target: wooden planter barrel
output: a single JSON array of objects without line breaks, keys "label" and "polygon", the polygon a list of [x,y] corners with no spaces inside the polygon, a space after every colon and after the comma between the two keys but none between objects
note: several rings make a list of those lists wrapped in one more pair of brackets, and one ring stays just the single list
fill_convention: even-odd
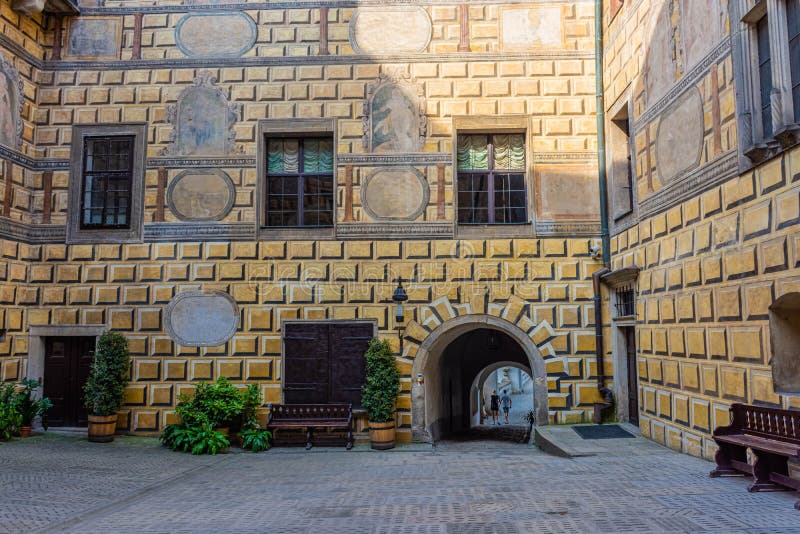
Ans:
[{"label": "wooden planter barrel", "polygon": [[102,416],[88,415],[88,439],[90,442],[105,443],[113,441],[116,428],[117,418],[116,414],[106,416]]},{"label": "wooden planter barrel", "polygon": [[369,422],[369,431],[372,449],[381,450],[387,450],[395,447],[395,421],[383,423]]}]

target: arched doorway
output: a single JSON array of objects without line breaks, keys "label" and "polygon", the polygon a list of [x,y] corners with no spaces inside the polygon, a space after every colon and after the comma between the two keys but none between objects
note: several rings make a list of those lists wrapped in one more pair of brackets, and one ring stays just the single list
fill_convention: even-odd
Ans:
[{"label": "arched doorway", "polygon": [[[518,412],[521,407],[525,413],[535,407],[533,396],[533,384],[531,371],[528,365],[510,361],[501,361],[489,365],[480,371],[474,378],[470,391],[470,400],[471,426],[475,427],[482,424],[482,412],[487,412],[491,409],[488,404],[492,390],[496,389],[501,394],[502,387],[499,380],[489,380],[499,376],[500,371],[510,370],[517,380],[510,380],[511,396],[518,397],[514,410]],[[521,422],[515,420],[515,425]]]},{"label": "arched doorway", "polygon": [[533,380],[533,402],[537,424],[548,424],[548,410],[545,361],[528,334],[514,324],[504,319],[489,315],[466,315],[453,318],[441,324],[429,334],[420,345],[415,358],[412,371],[414,378],[422,376],[422,382],[414,380],[412,384],[412,428],[415,439],[424,440],[438,440],[443,436],[470,426],[470,389],[476,376],[487,367],[502,362],[509,362],[525,366]]}]

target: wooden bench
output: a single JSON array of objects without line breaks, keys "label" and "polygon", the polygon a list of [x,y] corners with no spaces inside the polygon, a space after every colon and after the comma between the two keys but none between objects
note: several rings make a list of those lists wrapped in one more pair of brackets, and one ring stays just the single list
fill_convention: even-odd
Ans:
[{"label": "wooden bench", "polygon": [[295,404],[291,405],[269,404],[269,415],[266,428],[271,431],[282,429],[306,429],[306,450],[311,449],[314,443],[314,429],[321,429],[342,430],[346,431],[346,449],[350,450],[353,445],[353,423],[352,406],[348,404]]},{"label": "wooden bench", "polygon": [[[715,456],[717,467],[710,473],[711,477],[738,475],[744,474],[753,476],[753,483],[749,486],[748,491],[780,491],[789,489],[800,490],[800,480],[789,477],[787,461],[791,458],[800,460],[800,411],[779,409],[740,404],[732,404],[730,411],[732,421],[730,425],[717,427],[713,432],[713,436],[719,448]],[[748,462],[747,453],[749,448],[756,459],[753,463]],[[794,506],[800,511],[800,500]]]}]

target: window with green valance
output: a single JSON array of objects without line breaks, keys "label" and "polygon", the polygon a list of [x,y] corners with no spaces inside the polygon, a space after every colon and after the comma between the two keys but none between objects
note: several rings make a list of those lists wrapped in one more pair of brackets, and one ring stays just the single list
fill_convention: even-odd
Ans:
[{"label": "window with green valance", "polygon": [[333,140],[329,138],[274,138],[268,140],[268,174],[292,174],[296,173],[313,174],[327,174],[333,172]]},{"label": "window with green valance", "polygon": [[467,134],[459,135],[457,139],[457,162],[458,170],[525,170],[525,135],[521,133],[511,134]]}]

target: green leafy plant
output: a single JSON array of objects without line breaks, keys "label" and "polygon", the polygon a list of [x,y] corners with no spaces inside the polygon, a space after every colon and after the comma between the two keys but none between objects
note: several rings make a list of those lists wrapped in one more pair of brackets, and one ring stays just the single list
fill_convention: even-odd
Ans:
[{"label": "green leafy plant", "polygon": [[46,413],[53,405],[51,401],[47,398],[34,398],[33,394],[41,385],[37,380],[25,379],[18,386],[12,397],[12,401],[16,408],[22,419],[21,426],[31,426],[34,420],[37,416],[41,416],[42,425],[46,431],[48,427]]},{"label": "green leafy plant", "polygon": [[257,428],[247,428],[241,432],[241,444],[243,449],[251,450],[253,452],[258,452],[268,450],[271,445],[270,443],[272,436],[271,432]]},{"label": "green leafy plant", "polygon": [[130,363],[130,357],[127,340],[123,335],[115,332],[106,332],[100,336],[88,379],[84,389],[86,406],[92,415],[101,416],[108,416],[117,413],[122,404],[124,391],[129,379]]},{"label": "green leafy plant", "polygon": [[22,416],[17,409],[15,402],[16,383],[7,383],[5,384],[0,384],[0,440],[7,441],[14,435],[19,434],[19,428],[22,424]]},{"label": "green leafy plant", "polygon": [[229,440],[220,432],[215,430],[207,423],[199,425],[171,424],[166,427],[160,439],[163,445],[179,451],[188,452],[194,455],[207,454],[213,455],[228,448],[230,444]]},{"label": "green leafy plant", "polygon": [[245,401],[239,389],[230,383],[226,377],[221,377],[214,383],[199,383],[194,393],[181,395],[176,411],[182,422],[189,425],[197,426],[208,423],[214,428],[225,427],[237,423],[245,405]]},{"label": "green leafy plant", "polygon": [[365,354],[366,364],[366,377],[365,384],[362,389],[362,406],[367,412],[369,421],[376,422],[390,422],[395,420],[396,404],[399,393],[400,382],[398,369],[388,341],[375,338],[370,341],[370,346]]},{"label": "green leafy plant", "polygon": [[260,387],[256,384],[249,384],[246,389],[241,392],[242,400],[242,407],[240,427],[245,430],[251,430],[259,429],[259,426],[257,410],[261,407],[263,401]]}]

